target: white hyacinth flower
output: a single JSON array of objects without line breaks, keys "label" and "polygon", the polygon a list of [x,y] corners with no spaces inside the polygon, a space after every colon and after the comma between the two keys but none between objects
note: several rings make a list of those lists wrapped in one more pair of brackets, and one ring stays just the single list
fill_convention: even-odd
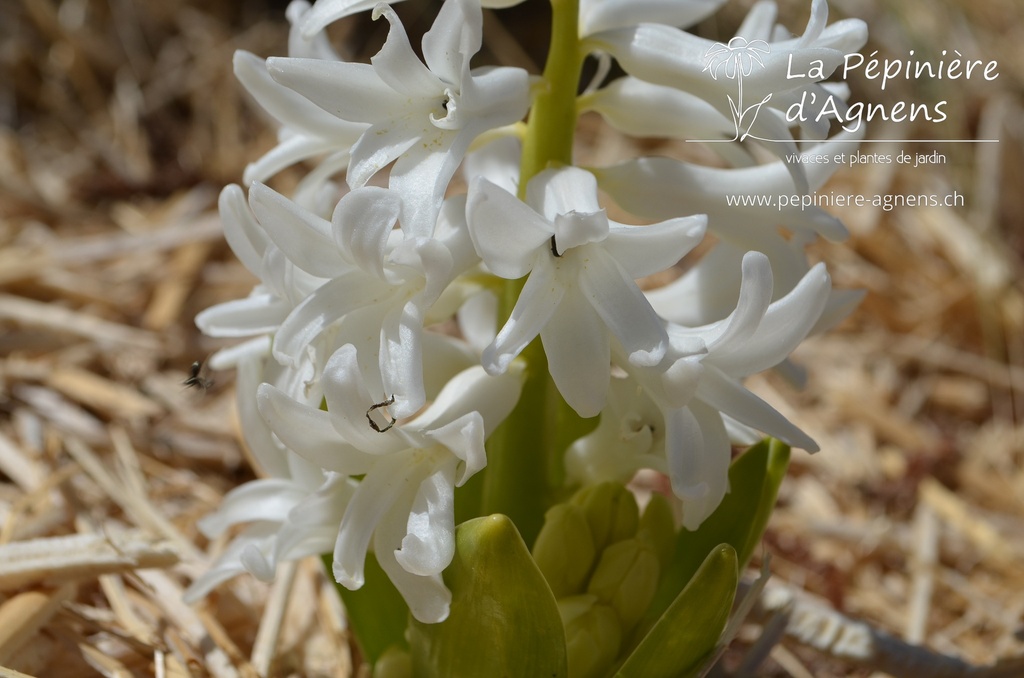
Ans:
[{"label": "white hyacinth flower", "polygon": [[528,184],[527,204],[483,178],[472,184],[467,205],[467,220],[476,250],[493,274],[512,280],[529,275],[510,317],[481,358],[485,368],[493,374],[501,373],[532,339],[540,334],[552,378],[568,404],[585,418],[597,415],[603,406],[609,378],[610,334],[625,348],[631,362],[642,366],[659,364],[668,346],[665,328],[633,280],[670,267],[700,241],[704,232],[704,217],[672,219],[645,227],[633,227],[611,222],[598,204],[596,179],[586,171],[569,167],[541,172]]},{"label": "white hyacinth flower", "polygon": [[[514,370],[500,377],[490,377],[478,366],[456,374],[424,412],[409,422],[386,425],[389,398],[379,403],[382,386],[378,378],[359,369],[355,346],[347,345],[336,351],[324,370],[323,389],[328,411],[298,402],[270,384],[261,385],[258,392],[260,411],[277,438],[314,465],[344,476],[362,476],[345,508],[334,547],[334,573],[339,583],[351,589],[362,587],[364,560],[372,539],[377,560],[409,604],[414,617],[424,622],[438,622],[447,617],[450,594],[439,577],[454,555],[454,490],[485,465],[484,439],[515,405],[521,388],[521,370]],[[373,417],[380,417],[381,423],[370,424]]]},{"label": "white hyacinth flower", "polygon": [[[365,355],[377,355],[386,391],[397,398],[391,409],[401,418],[413,414],[424,404],[423,367],[423,329],[428,313],[454,278],[477,261],[465,228],[443,217],[437,239],[412,237],[395,228],[402,205],[394,190],[365,186],[346,195],[339,201],[331,223],[302,218],[268,220],[268,233],[297,269],[327,280],[304,298],[281,324],[274,341],[274,357],[287,364],[297,364],[311,344],[328,331],[338,329],[332,348],[344,343],[355,343]],[[260,203],[283,214],[288,211],[297,214],[298,207],[266,188],[255,184],[252,191],[263,196]],[[444,214],[462,222],[462,201],[455,198]]]},{"label": "white hyacinth flower", "polygon": [[[207,538],[218,538],[235,525],[248,524],[242,532],[235,536],[213,566],[191,584],[185,595],[187,601],[197,600],[221,583],[243,572],[249,572],[264,582],[272,579],[279,562],[328,551],[332,547],[337,525],[350,492],[343,478],[337,478],[284,447],[274,436],[257,411],[256,392],[260,382],[271,382],[300,399],[305,390],[299,386],[311,374],[307,368],[297,372],[251,352],[238,361],[237,402],[241,430],[262,477],[244,484],[229,492],[217,510],[201,519],[197,526]],[[305,403],[318,403],[323,395],[317,391],[305,394]]]},{"label": "white hyacinth flower", "polygon": [[[766,256],[752,251],[743,258],[743,283],[735,311],[723,320],[695,329],[670,324],[668,330],[673,352],[686,367],[681,380],[669,371],[643,375],[644,370],[630,365],[626,368],[648,388],[648,394],[661,406],[665,421],[666,455],[673,492],[684,501],[684,526],[694,530],[717,507],[728,488],[728,467],[731,456],[729,431],[733,422],[777,438],[790,445],[813,452],[819,449],[813,440],[740,383],[743,378],[781,363],[815,326],[826,307],[832,285],[823,264],[813,267],[788,295],[772,303],[772,271]],[[692,400],[680,408],[678,399],[668,395],[664,385],[676,379],[692,390]],[[700,371],[691,370],[694,360],[699,360]],[[702,344],[706,348],[703,355],[693,350]]]},{"label": "white hyacinth flower", "polygon": [[[332,115],[304,97],[273,80],[268,72],[265,60],[240,49],[234,56],[234,73],[255,101],[279,123],[278,144],[261,158],[246,167],[243,180],[246,185],[266,180],[283,169],[301,161],[326,155],[314,172],[304,179],[302,192],[315,191],[316,185],[346,168],[349,158],[349,150],[366,128],[366,124],[347,121]],[[330,47],[323,31],[305,37],[298,31],[311,8],[305,0],[293,0],[286,13],[292,27],[289,36],[289,57],[334,61],[340,60]]]},{"label": "white hyacinth flower", "polygon": [[273,78],[341,119],[371,125],[352,146],[347,181],[353,189],[364,185],[375,174],[397,158],[390,173],[389,186],[403,196],[402,225],[418,236],[430,236],[447,186],[473,139],[487,130],[517,122],[525,115],[529,103],[527,73],[522,69],[507,67],[470,70],[470,59],[480,48],[482,37],[482,12],[477,0],[446,0],[422,42],[425,66],[414,53],[401,22],[389,6],[381,2],[374,8],[374,18],[384,16],[391,24],[387,41],[369,65],[312,59],[270,58],[267,65]]},{"label": "white hyacinth flower", "polygon": [[[707,55],[717,44],[666,24],[643,23],[593,34],[585,41],[588,48],[612,54],[626,72],[645,81],[685,90],[725,110],[735,86],[726,79],[711,78],[705,69]],[[826,26],[828,11],[826,0],[814,0],[808,26],[802,36],[769,43],[770,52],[760,55],[763,68],[752,69],[743,85],[749,100],[758,101],[772,95],[771,106],[783,104],[774,95],[800,87],[787,77],[789,72],[809,73],[812,65],[821,67],[822,78],[827,77],[842,64],[846,54],[857,50],[866,41],[867,31],[863,20],[849,19]],[[752,10],[760,27],[764,16],[774,16],[773,3],[765,3]],[[745,40],[764,39],[749,23],[741,31]]]},{"label": "white hyacinth flower", "polygon": [[[249,205],[243,190],[238,185],[228,185],[220,194],[219,207],[225,238],[240,261],[260,282],[247,297],[217,304],[199,313],[195,320],[197,327],[208,336],[227,338],[253,338],[243,345],[218,352],[211,359],[211,365],[219,369],[232,365],[245,355],[261,356],[267,352],[270,335],[277,331],[294,308],[325,282],[326,278],[311,275],[294,265],[272,241],[253,210],[264,212],[260,204],[261,190],[250,194]],[[300,220],[318,218],[295,205],[294,216]]]}]

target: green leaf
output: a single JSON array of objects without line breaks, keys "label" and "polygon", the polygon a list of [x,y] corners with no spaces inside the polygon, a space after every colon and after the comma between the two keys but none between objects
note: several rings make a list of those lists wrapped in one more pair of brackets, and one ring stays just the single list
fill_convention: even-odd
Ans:
[{"label": "green leaf", "polygon": [[[352,591],[336,583],[336,588],[345,606],[348,623],[354,634],[365,657],[370,664],[375,664],[384,652],[393,646],[403,649],[408,647],[404,634],[410,614],[405,602],[377,561],[371,551],[366,557],[364,568],[365,583],[360,589]],[[328,576],[331,580],[333,554],[326,554],[322,556]]]},{"label": "green leaf", "polygon": [[698,675],[706,657],[713,651],[727,623],[738,582],[739,572],[736,551],[727,543],[712,549],[689,583],[675,599],[615,675],[618,678],[677,678]]},{"label": "green leaf", "polygon": [[766,439],[749,449],[732,463],[729,473],[730,490],[716,511],[704,521],[696,531],[680,530],[676,540],[672,561],[661,580],[658,591],[639,628],[643,630],[649,628],[692,577],[710,552],[719,544],[729,544],[735,549],[740,570],[744,569],[761,538],[775,503],[779,486],[785,474],[788,464],[790,448],[782,442],[772,439]]},{"label": "green leaf", "polygon": [[442,576],[452,593],[451,611],[447,620],[438,624],[425,624],[411,619],[408,634],[413,659],[414,675],[418,678],[470,678],[512,676],[528,676],[532,678],[565,678],[567,674],[565,636],[555,599],[512,521],[504,515],[493,515],[464,522],[456,529],[456,555]]}]

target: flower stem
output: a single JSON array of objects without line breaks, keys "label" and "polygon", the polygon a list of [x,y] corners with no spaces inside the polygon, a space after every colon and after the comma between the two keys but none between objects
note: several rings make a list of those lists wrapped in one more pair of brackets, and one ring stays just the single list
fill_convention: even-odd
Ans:
[{"label": "flower stem", "polygon": [[533,103],[523,144],[520,172],[519,197],[524,199],[527,181],[552,163],[566,165],[572,164],[572,147],[577,116],[576,99],[582,61],[578,35],[578,0],[551,0],[552,12],[552,31],[550,48],[543,76],[544,86]]},{"label": "flower stem", "polygon": [[[519,404],[505,422],[494,432],[488,444],[488,462],[481,495],[481,514],[503,513],[512,518],[527,544],[531,545],[543,523],[544,512],[555,489],[561,485],[562,459],[568,437],[574,432],[591,428],[592,424],[583,421],[566,405],[551,381],[540,339],[535,339],[520,355],[527,365],[525,382]],[[541,89],[532,106],[523,145],[518,196],[525,200],[527,181],[549,166],[572,164],[572,145],[577,116],[576,99],[582,61],[578,36],[578,0],[552,0],[552,36]],[[525,280],[507,281],[499,306],[499,319],[502,323],[510,316]]]}]

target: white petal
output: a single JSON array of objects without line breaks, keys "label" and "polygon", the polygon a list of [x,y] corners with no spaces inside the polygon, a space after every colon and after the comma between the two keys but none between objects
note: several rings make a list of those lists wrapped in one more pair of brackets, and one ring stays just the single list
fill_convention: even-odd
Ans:
[{"label": "white petal", "polygon": [[720,241],[698,261],[696,265],[674,281],[660,288],[645,291],[645,295],[658,315],[670,322],[689,327],[706,325],[724,318],[735,309],[740,283],[741,261],[745,251]]},{"label": "white petal", "polygon": [[384,116],[403,110],[406,98],[387,86],[371,65],[365,64],[327,61],[316,59],[304,59],[281,57],[272,57],[267,60],[267,69],[275,81],[295,91],[318,106],[341,119],[355,122],[374,123]]},{"label": "white petal", "polygon": [[403,197],[402,224],[403,231],[415,236],[430,237],[433,233],[446,189],[473,137],[464,130],[454,133],[430,127],[429,135],[420,137],[396,162],[389,177],[389,187]]},{"label": "white petal", "polygon": [[241,553],[252,545],[269,554],[273,549],[273,541],[278,528],[278,524],[259,523],[248,527],[231,542],[214,565],[201,576],[195,579],[183,595],[183,600],[189,604],[196,602],[222,583],[246,571],[241,561]]},{"label": "white petal", "polygon": [[379,52],[371,58],[371,63],[381,79],[404,99],[436,98],[440,100],[443,95],[443,85],[438,79],[418,58],[412,48],[403,25],[395,12],[386,4],[380,3],[374,8],[373,17],[376,21],[381,15],[391,24],[387,39]]},{"label": "white petal", "polygon": [[426,399],[423,380],[423,313],[417,301],[411,301],[385,315],[380,335],[380,368],[384,391],[396,399],[389,409],[393,417],[402,418],[415,414],[423,405]]},{"label": "white petal", "polygon": [[395,549],[399,546],[406,528],[404,511],[392,510],[383,517],[374,536],[374,550],[379,564],[407,603],[414,618],[423,623],[440,623],[448,617],[452,597],[439,574],[424,576],[409,573],[398,562],[395,555]]},{"label": "white petal", "polygon": [[475,349],[482,352],[485,347],[494,340],[497,332],[497,314],[498,300],[496,295],[490,290],[483,290],[468,298],[458,311],[457,320],[460,332],[467,342]]},{"label": "white petal", "polygon": [[351,264],[341,256],[331,237],[331,223],[304,209],[294,202],[261,183],[254,183],[250,188],[249,197],[251,208],[274,242],[295,265],[313,275],[324,278],[332,278],[351,268]]},{"label": "white petal", "polygon": [[275,332],[287,316],[291,308],[291,304],[270,294],[260,294],[254,296],[222,303],[204,310],[196,316],[195,323],[204,334],[214,337],[244,337]]},{"label": "white petal", "polygon": [[503,136],[467,154],[462,165],[462,174],[467,184],[479,177],[486,179],[513,195],[517,194],[519,173],[519,160],[521,152],[521,142],[514,136]]},{"label": "white petal", "polygon": [[331,551],[335,543],[337,531],[337,522],[327,525],[314,526],[301,529],[293,529],[290,524],[278,535],[272,559],[277,562],[296,560],[310,556],[318,556]]},{"label": "white petal", "polygon": [[519,121],[525,116],[530,104],[530,76],[524,69],[513,67],[483,67],[470,70],[470,77],[462,82],[461,112],[455,111],[463,129],[473,128],[471,136],[475,137],[487,130],[512,124]]},{"label": "white petal", "polygon": [[423,464],[410,467],[410,460],[404,455],[386,455],[379,458],[377,466],[363,478],[349,503],[341,523],[334,551],[333,573],[338,582],[351,590],[359,589],[364,581],[364,563],[367,550],[374,530],[383,517],[397,504],[409,505],[419,484],[426,475],[427,468]]},{"label": "white petal", "polygon": [[346,273],[325,283],[293,310],[281,325],[275,338],[273,349],[275,358],[286,364],[295,364],[307,346],[311,344],[319,334],[353,310],[378,302],[381,284],[359,271]]},{"label": "white petal", "polygon": [[433,332],[425,332],[423,336],[424,372],[424,386],[429,398],[434,398],[455,375],[472,366],[479,366],[480,350],[459,339]]},{"label": "white petal", "polygon": [[744,37],[749,41],[761,39],[769,42],[777,15],[777,5],[773,2],[757,2],[748,12],[735,35]]},{"label": "white petal", "polygon": [[504,372],[515,357],[536,337],[555,311],[565,292],[567,283],[557,275],[555,266],[545,263],[534,267],[521,292],[509,319],[499,332],[494,342],[483,351],[482,364],[489,373],[496,374]]},{"label": "white petal", "polygon": [[554,215],[554,240],[552,244],[552,254],[560,256],[570,249],[593,242],[602,242],[607,238],[609,230],[609,222],[603,209],[588,213],[577,211]]},{"label": "white petal", "polygon": [[448,382],[423,414],[404,425],[410,429],[439,429],[456,421],[467,413],[474,411],[480,414],[484,423],[483,436],[487,436],[512,411],[520,395],[524,375],[522,370],[514,367],[504,374],[497,376],[490,376],[477,364],[460,372]]},{"label": "white petal", "polygon": [[[316,0],[311,8],[302,19],[300,27],[302,35],[307,39],[311,38],[333,22],[350,15],[373,9],[380,0]],[[402,1],[400,0],[391,0],[392,4]]]},{"label": "white petal", "polygon": [[731,458],[731,448],[724,425],[718,413],[698,402],[693,402],[689,408],[699,425],[702,441],[701,448],[697,453],[701,456],[696,474],[702,484],[706,486],[707,492],[698,497],[691,498],[682,497],[683,511],[682,523],[687,530],[694,530],[717,509],[729,488],[728,471]]},{"label": "white petal", "polygon": [[279,122],[295,130],[300,130],[324,138],[333,138],[337,136],[349,134],[354,141],[361,131],[362,126],[342,120],[319,107],[297,92],[276,82],[268,71],[266,61],[246,51],[239,50],[235,52],[233,63],[235,75],[259,104]]},{"label": "white petal", "polygon": [[543,247],[553,234],[552,225],[531,208],[511,194],[486,179],[481,178],[474,181],[469,190],[466,215],[472,239],[477,252],[491,270],[498,276],[510,279],[520,278],[532,269],[538,248]]},{"label": "white petal", "polygon": [[218,203],[219,211],[222,221],[225,237],[232,250],[246,268],[255,276],[261,277],[263,257],[270,240],[248,207],[244,191],[239,186],[232,184],[225,187],[220,194]]},{"label": "white petal", "polygon": [[[666,158],[651,157],[631,161],[609,168],[594,169],[601,187],[622,207],[635,215],[652,219],[674,218],[682,214],[704,213],[708,215],[708,229],[719,234],[724,227],[734,224],[728,234],[731,238],[738,229],[751,239],[761,230],[772,236],[776,235],[778,226],[783,225],[790,229],[819,234],[830,240],[844,240],[848,234],[842,223],[819,208],[803,209],[798,204],[781,210],[776,207],[729,205],[737,195],[792,195],[797,190],[785,163],[778,162],[741,169],[723,169],[703,167]],[[808,180],[813,189],[837,168],[823,164],[808,167]],[[820,145],[806,152],[832,155],[831,147]],[[747,248],[763,251],[758,245]]]},{"label": "white petal", "polygon": [[768,257],[758,252],[749,252],[743,256],[741,284],[737,308],[728,320],[726,328],[720,337],[716,340],[705,339],[709,354],[725,353],[744,344],[755,333],[762,321],[769,307],[773,292],[773,276]]},{"label": "white petal", "polygon": [[706,465],[704,441],[699,424],[687,406],[664,412],[664,418],[666,429],[666,453],[669,469],[669,476],[674,495],[685,500],[695,500],[707,494],[709,490],[708,483],[704,476],[704,469]]},{"label": "white petal", "polygon": [[814,441],[768,404],[737,382],[713,368],[708,368],[703,377],[697,390],[697,398],[740,422],[781,440],[792,446],[814,452],[819,449]]},{"label": "white petal", "polygon": [[[447,249],[452,260],[451,274],[457,275],[480,263],[480,259],[475,250],[466,220],[467,194],[461,194],[445,199],[432,237]],[[448,318],[455,310],[455,306],[443,312],[444,317]],[[459,299],[465,299],[464,295],[460,295]]]},{"label": "white petal", "polygon": [[636,279],[662,271],[677,263],[703,239],[708,218],[701,215],[670,220],[646,226],[612,226],[604,245],[607,252],[623,267],[630,277]]},{"label": "white petal", "polygon": [[461,486],[486,465],[485,440],[485,427],[481,413],[474,411],[463,414],[452,422],[426,433],[427,438],[447,448],[450,453],[462,463],[458,464],[455,484]]},{"label": "white petal", "polygon": [[331,474],[319,489],[289,511],[285,522],[277,538],[273,559],[278,562],[296,559],[311,555],[319,555],[332,551],[337,536],[338,528],[348,504],[358,484],[347,477],[339,474]]},{"label": "white petal", "polygon": [[595,416],[603,410],[610,377],[610,348],[607,327],[582,293],[576,289],[570,289],[563,298],[555,313],[540,332],[552,379],[565,400],[580,416],[586,418]]},{"label": "white petal", "polygon": [[[359,483],[346,475],[331,472],[324,474],[326,477],[318,488],[307,496],[304,500],[289,511],[287,518],[288,525],[305,528],[318,525],[330,525],[332,542],[345,509]],[[330,549],[325,549],[322,553]]]},{"label": "white petal", "polygon": [[753,336],[742,345],[724,347],[710,355],[709,361],[731,376],[744,376],[769,368],[782,361],[804,339],[814,326],[825,307],[831,288],[830,278],[823,264],[818,264],[805,275],[796,288],[783,298],[771,304]]},{"label": "white petal", "polygon": [[341,437],[332,425],[331,416],[328,412],[301,404],[270,384],[261,384],[257,396],[260,413],[278,438],[302,457],[328,470],[348,475],[365,474],[373,465],[374,459],[353,447]]},{"label": "white petal", "polygon": [[642,366],[654,366],[664,357],[668,344],[668,338],[664,326],[632,279],[615,261],[596,244],[581,249],[586,251],[586,260],[580,280],[581,290],[629,355],[630,362]]},{"label": "white petal", "polygon": [[[378,455],[393,453],[410,446],[400,427],[395,427],[384,433],[376,431],[369,425],[367,414],[369,407],[388,399],[389,394],[381,398],[383,390],[378,381],[375,386],[368,385],[359,364],[359,356],[355,347],[349,343],[335,351],[325,366],[322,380],[324,393],[333,426],[343,439],[357,448],[371,454]],[[390,411],[383,405],[381,415]]]},{"label": "white petal", "polygon": [[331,45],[328,35],[322,30],[305,37],[302,32],[302,24],[307,15],[311,12],[311,3],[304,0],[291,0],[286,8],[285,15],[290,25],[288,40],[288,56],[315,58],[330,60],[341,60],[341,58]]},{"label": "white petal", "polygon": [[257,579],[263,582],[270,582],[274,580],[276,564],[272,560],[272,550],[263,545],[249,544],[244,547],[240,553],[239,560],[245,569]]},{"label": "white petal", "polygon": [[[592,36],[585,41],[587,47],[611,53],[627,73],[652,83],[675,87],[691,92],[710,102],[722,101],[733,85],[731,79],[712,79],[702,64],[708,51],[715,43],[669,26],[654,24],[642,24],[634,27],[611,30]],[[797,39],[772,44],[770,53],[762,57],[763,66],[744,79],[744,101],[757,101],[774,92],[793,89],[786,74],[793,72],[807,73],[812,63],[817,67],[819,61],[826,78],[843,62],[845,52],[827,46],[802,46]]]},{"label": "white petal", "polygon": [[[284,169],[304,160],[320,155],[326,150],[324,139],[317,137],[301,135],[292,135],[284,140],[257,160],[247,165],[243,175],[243,182],[247,185],[257,182],[263,182]],[[348,146],[355,142],[359,135],[357,133],[346,146],[346,163]]]},{"label": "white petal", "polygon": [[396,560],[407,572],[423,576],[439,574],[450,564],[455,552],[454,499],[454,462],[443,465],[420,483],[408,517],[406,534],[402,540],[401,546],[395,553]]},{"label": "white petal", "polygon": [[648,83],[630,76],[617,79],[593,93],[582,97],[580,103],[584,109],[597,111],[615,128],[630,135],[640,137],[653,137],[703,139],[731,138],[735,131],[734,122],[709,103],[694,95],[675,88]]},{"label": "white petal", "polygon": [[362,187],[354,190],[342,197],[331,218],[336,245],[364,270],[373,274],[382,281],[386,279],[383,266],[386,246],[401,209],[401,201],[396,193],[380,187]]},{"label": "white petal", "polygon": [[670,332],[676,330],[674,336],[688,335],[701,337],[706,344],[708,352],[713,354],[730,355],[734,351],[749,344],[754,333],[763,319],[771,301],[773,286],[772,270],[767,257],[759,252],[748,252],[743,257],[741,266],[742,274],[739,298],[735,310],[725,319],[706,328],[687,329],[681,328],[670,328]]},{"label": "white petal", "polygon": [[385,119],[370,127],[367,131],[351,148],[351,157],[346,179],[352,189],[362,187],[375,174],[404,153],[419,140],[423,132],[421,128],[410,124],[408,119],[394,120]]},{"label": "white petal", "polygon": [[273,438],[270,429],[258,412],[256,393],[262,374],[261,365],[263,358],[249,358],[239,361],[237,368],[236,399],[240,427],[250,451],[257,462],[259,468],[264,474],[279,478],[290,478],[285,451]]},{"label": "white petal", "polygon": [[548,220],[553,221],[557,215],[574,212],[589,213],[600,212],[602,209],[597,199],[597,180],[591,172],[575,167],[564,167],[542,171],[530,180],[527,189],[527,202]]},{"label": "white petal", "polygon": [[244,522],[271,521],[282,521],[287,512],[306,497],[310,493],[287,479],[271,478],[251,481],[235,488],[226,495],[217,511],[207,515],[198,521],[197,526],[202,533],[209,538],[218,537],[233,525]]},{"label": "white petal", "polygon": [[468,64],[470,57],[480,49],[482,38],[482,15],[479,3],[475,0],[446,0],[439,11],[431,28],[424,36],[422,43],[424,59],[429,69],[445,82],[451,85],[459,83],[463,75],[463,70]]}]

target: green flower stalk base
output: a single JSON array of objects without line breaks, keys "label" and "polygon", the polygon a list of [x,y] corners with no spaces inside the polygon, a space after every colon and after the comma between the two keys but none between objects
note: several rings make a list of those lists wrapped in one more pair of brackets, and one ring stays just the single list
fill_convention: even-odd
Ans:
[{"label": "green flower stalk base", "polygon": [[550,508],[531,554],[512,521],[501,514],[472,519],[456,527],[456,554],[443,579],[453,594],[449,618],[438,624],[425,624],[410,617],[401,597],[378,566],[367,567],[367,583],[357,592],[339,587],[352,629],[376,678],[477,678],[481,676],[551,676],[577,678],[670,678],[700,674],[713,657],[729,617],[741,573],[760,541],[788,463],[789,447],[768,439],[746,451],[732,463],[729,474],[732,492],[697,531],[676,530],[668,501],[655,494],[641,515],[632,493],[621,484],[606,483],[581,489],[570,500]]}]

